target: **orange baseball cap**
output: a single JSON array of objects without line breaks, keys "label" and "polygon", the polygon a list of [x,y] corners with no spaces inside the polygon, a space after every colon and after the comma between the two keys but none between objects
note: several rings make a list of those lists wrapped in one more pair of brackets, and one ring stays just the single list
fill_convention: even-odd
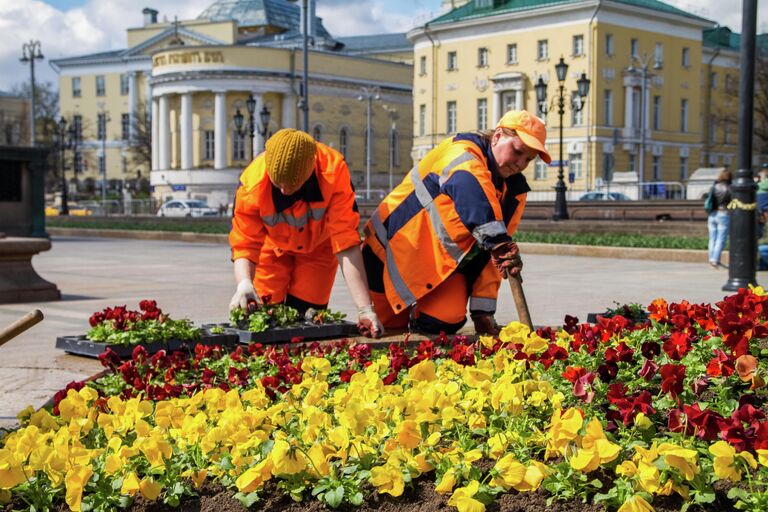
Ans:
[{"label": "orange baseball cap", "polygon": [[531,114],[525,110],[510,110],[500,119],[496,127],[500,127],[512,130],[514,130],[525,145],[538,151],[541,158],[545,163],[551,163],[551,158],[545,146],[546,136],[546,128],[543,121],[538,117]]}]

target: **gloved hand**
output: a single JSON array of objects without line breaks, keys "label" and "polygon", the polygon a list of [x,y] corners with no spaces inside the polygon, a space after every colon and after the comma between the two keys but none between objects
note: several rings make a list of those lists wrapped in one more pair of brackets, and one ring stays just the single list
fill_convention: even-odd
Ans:
[{"label": "gloved hand", "polygon": [[508,275],[516,276],[520,276],[523,264],[519,254],[519,248],[515,242],[510,241],[499,243],[491,249],[491,258],[493,263],[501,274],[502,278],[507,278]]},{"label": "gloved hand", "polygon": [[367,305],[358,309],[358,319],[357,328],[362,336],[377,338],[384,334],[384,329],[375,312],[372,305]]},{"label": "gloved hand", "polygon": [[492,313],[474,313],[470,315],[475,327],[476,333],[480,335],[498,335],[501,329],[501,328],[496,322]]},{"label": "gloved hand", "polygon": [[243,279],[238,283],[235,294],[233,296],[230,302],[229,309],[232,310],[239,307],[247,311],[249,304],[255,303],[258,306],[259,301],[255,290],[252,281],[248,279]]}]

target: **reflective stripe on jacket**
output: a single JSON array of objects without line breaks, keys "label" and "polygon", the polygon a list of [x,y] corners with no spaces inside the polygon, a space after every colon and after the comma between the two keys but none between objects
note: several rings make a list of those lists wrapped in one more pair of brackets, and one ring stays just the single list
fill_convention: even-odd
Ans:
[{"label": "reflective stripe on jacket", "polygon": [[240,185],[236,193],[232,227],[229,238],[233,259],[245,258],[257,263],[260,250],[272,250],[278,255],[288,252],[297,253],[308,253],[329,240],[334,254],[360,243],[359,227],[360,219],[347,165],[339,152],[318,142],[314,173],[296,194],[285,197],[271,182],[266,171],[264,153],[260,154],[244,171],[240,178]]},{"label": "reflective stripe on jacket", "polygon": [[[519,224],[529,187],[521,173],[508,179],[494,178],[491,169],[495,167],[488,145],[481,138],[468,134],[461,134],[444,141],[427,155],[381,203],[364,228],[365,242],[384,264],[384,291],[394,311],[398,312],[410,306],[453,273],[476,242],[482,250],[489,250],[497,243],[508,240]],[[495,294],[489,298],[489,272],[483,271],[482,293],[477,295],[478,309],[495,310]],[[494,267],[496,291],[500,277]]]}]

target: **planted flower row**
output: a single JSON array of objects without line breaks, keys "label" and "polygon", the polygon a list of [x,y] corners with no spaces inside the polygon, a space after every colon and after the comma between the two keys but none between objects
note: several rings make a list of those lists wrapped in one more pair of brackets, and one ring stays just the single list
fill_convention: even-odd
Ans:
[{"label": "planted flower row", "polygon": [[345,343],[278,348],[253,345],[229,353],[199,345],[194,356],[160,353],[149,356],[137,347],[131,360],[122,362],[105,353],[102,360],[112,373],[92,383],[73,385],[58,397],[54,411],[24,412],[24,426],[0,442],[0,499],[29,503],[40,510],[63,499],[73,510],[126,506],[138,495],[176,505],[207,482],[235,489],[245,505],[263,498],[267,481],[298,500],[317,499],[332,507],[361,504],[369,491],[399,496],[416,478],[430,479],[458,510],[479,511],[503,493],[545,490],[552,499],[589,499],[615,511],[650,510],[655,498],[674,495],[683,503],[723,507],[723,500],[742,509],[765,510],[768,506],[768,425],[764,410],[763,372],[768,298],[759,290],[744,290],[714,306],[656,301],[648,307],[651,320],[641,325],[617,316],[589,326],[567,316],[563,328],[530,331],[519,323],[509,324],[497,338],[483,337],[475,343],[461,337],[439,337],[408,351],[400,344],[381,350]]}]

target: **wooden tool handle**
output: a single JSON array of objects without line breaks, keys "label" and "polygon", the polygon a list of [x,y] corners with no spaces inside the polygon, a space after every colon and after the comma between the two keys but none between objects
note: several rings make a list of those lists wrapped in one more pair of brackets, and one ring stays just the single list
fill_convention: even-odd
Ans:
[{"label": "wooden tool handle", "polygon": [[507,281],[508,280],[513,298],[516,306],[519,321],[527,326],[533,331],[533,325],[531,319],[529,310],[522,286],[521,280],[519,275],[517,276],[508,275]]},{"label": "wooden tool handle", "polygon": [[9,326],[0,330],[0,346],[23,332],[38,323],[44,318],[43,313],[39,310],[35,309]]}]

